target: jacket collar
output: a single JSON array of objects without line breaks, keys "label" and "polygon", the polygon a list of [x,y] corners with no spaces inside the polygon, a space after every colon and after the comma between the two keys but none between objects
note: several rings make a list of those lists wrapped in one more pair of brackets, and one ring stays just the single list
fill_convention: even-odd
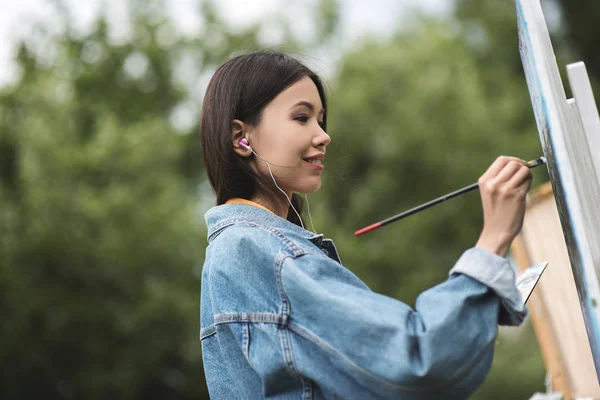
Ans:
[{"label": "jacket collar", "polygon": [[299,226],[264,209],[248,204],[225,204],[213,207],[205,213],[205,219],[208,230],[208,240],[210,243],[217,232],[237,222],[248,222],[270,227],[280,230],[290,231],[320,246],[324,235],[314,233]]}]

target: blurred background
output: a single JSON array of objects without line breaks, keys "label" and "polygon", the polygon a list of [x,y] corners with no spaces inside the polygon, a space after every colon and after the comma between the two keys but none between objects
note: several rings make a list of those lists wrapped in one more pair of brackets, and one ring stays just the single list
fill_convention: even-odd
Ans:
[{"label": "blurred background", "polygon": [[[329,133],[332,137],[322,189],[309,197],[316,229],[335,239],[344,264],[374,289],[413,305],[419,292],[444,280],[461,253],[476,242],[482,225],[479,195],[474,192],[357,239],[354,230],[473,182],[500,153],[532,160],[542,153],[518,51],[514,2],[489,0],[309,0],[293,2],[282,0],[124,0],[0,0],[0,396],[6,399],[207,399],[199,337],[199,292],[206,237],[203,213],[216,202],[205,174],[197,132],[204,89],[216,67],[233,55],[263,47],[286,51],[298,56],[326,79],[329,97]],[[520,328],[501,329],[492,371],[473,399],[525,399],[544,389],[545,369],[531,325],[528,321]],[[579,60],[585,61],[596,88],[600,77],[600,3],[592,0],[542,0],[560,66]],[[535,186],[547,180],[542,168],[535,170]]]}]

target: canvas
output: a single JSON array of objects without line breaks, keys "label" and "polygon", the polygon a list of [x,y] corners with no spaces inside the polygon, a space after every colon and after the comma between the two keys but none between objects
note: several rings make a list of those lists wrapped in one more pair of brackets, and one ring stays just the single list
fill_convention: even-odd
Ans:
[{"label": "canvas", "polygon": [[[565,239],[597,373],[600,378],[600,363],[600,294],[598,280],[600,273],[600,185],[594,162],[600,155],[596,142],[589,140],[586,134],[590,121],[598,118],[597,109],[594,103],[595,114],[591,112],[588,93],[587,99],[581,99],[567,100],[539,0],[515,0],[518,22],[519,48],[541,141]],[[582,118],[582,111],[586,120],[585,127]]]}]

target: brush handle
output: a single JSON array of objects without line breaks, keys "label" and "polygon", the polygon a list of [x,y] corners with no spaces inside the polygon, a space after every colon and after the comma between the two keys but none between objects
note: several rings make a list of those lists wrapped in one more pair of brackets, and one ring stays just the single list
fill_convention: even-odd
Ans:
[{"label": "brush handle", "polygon": [[[453,198],[477,189],[479,186],[477,182],[470,185],[435,199],[416,207],[366,227],[359,230],[354,233],[355,237],[376,229],[398,220],[414,214],[431,207]],[[541,157],[539,158],[528,162],[527,165],[530,169],[547,163],[545,157]]]},{"label": "brush handle", "polygon": [[438,198],[406,211],[397,215],[381,221],[382,226],[395,221],[406,217],[431,207],[453,198],[477,189],[478,189],[478,182],[470,185],[453,192],[447,194]]}]

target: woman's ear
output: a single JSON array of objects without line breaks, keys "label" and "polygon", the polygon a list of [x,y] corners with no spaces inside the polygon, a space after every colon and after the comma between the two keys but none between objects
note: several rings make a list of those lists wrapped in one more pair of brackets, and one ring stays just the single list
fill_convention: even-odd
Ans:
[{"label": "woman's ear", "polygon": [[231,125],[232,141],[234,151],[239,155],[243,157],[247,157],[251,155],[251,151],[240,145],[240,140],[247,137],[248,131],[247,133],[248,127],[244,122],[237,119],[233,120]]}]

